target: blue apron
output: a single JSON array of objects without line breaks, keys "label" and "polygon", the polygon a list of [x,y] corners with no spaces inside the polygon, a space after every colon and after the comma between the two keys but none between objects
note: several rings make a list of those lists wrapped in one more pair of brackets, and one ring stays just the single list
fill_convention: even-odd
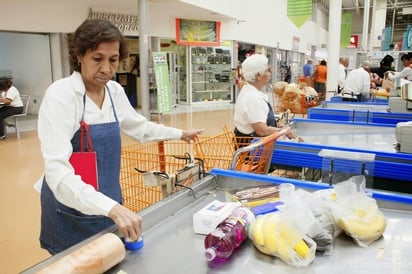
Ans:
[{"label": "blue apron", "polygon": [[[41,226],[40,239],[41,247],[47,250],[53,255],[62,251],[90,237],[114,224],[114,223],[109,217],[94,215],[86,215],[57,201],[44,177],[41,192]],[[118,202],[122,203],[121,189],[119,180],[121,156],[121,140],[119,123],[111,96],[110,91],[108,92],[116,121],[108,123],[89,125],[89,132],[97,158],[98,180],[99,187],[98,191]],[[72,138],[73,152],[80,151],[80,128]],[[86,94],[83,98],[83,108],[82,121],[84,115]]]}]

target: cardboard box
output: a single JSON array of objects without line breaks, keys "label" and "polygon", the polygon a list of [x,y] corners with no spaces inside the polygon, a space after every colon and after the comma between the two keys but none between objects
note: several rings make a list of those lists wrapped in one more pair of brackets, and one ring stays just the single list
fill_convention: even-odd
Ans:
[{"label": "cardboard box", "polygon": [[222,202],[215,200],[206,206],[197,212],[193,216],[193,224],[194,232],[198,234],[202,234],[206,235],[214,230],[215,230],[216,226],[231,214],[235,208],[241,205],[239,202]]}]

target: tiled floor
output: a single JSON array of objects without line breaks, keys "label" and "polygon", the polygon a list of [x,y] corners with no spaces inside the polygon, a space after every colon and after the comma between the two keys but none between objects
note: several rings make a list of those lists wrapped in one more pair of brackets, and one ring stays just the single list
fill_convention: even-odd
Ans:
[{"label": "tiled floor", "polygon": [[[0,141],[1,156],[0,161],[0,213],[2,217],[2,224],[0,228],[0,262],[1,268],[0,273],[17,273],[48,257],[48,253],[40,248],[38,238],[40,226],[40,212],[39,193],[34,190],[33,185],[43,173],[43,165],[36,128],[37,120],[36,115],[28,115],[21,123],[22,132],[20,140],[15,137],[14,129],[10,129],[5,140]],[[152,115],[152,119],[166,125],[184,129],[195,128],[205,128],[203,135],[212,136],[221,132],[224,124],[233,129],[233,112],[234,104],[224,103],[214,105],[177,106],[170,114]],[[126,136],[122,136],[123,145],[132,144],[133,140]]]}]

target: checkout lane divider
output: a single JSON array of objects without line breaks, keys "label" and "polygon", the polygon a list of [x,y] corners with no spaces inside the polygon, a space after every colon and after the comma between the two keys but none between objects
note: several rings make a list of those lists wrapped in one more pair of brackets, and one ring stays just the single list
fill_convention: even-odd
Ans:
[{"label": "checkout lane divider", "polygon": [[[317,183],[301,180],[279,177],[251,173],[221,169],[216,168],[211,170],[210,174],[211,173],[217,176],[225,176],[248,180],[253,180],[258,182],[262,182],[275,184],[290,183],[298,187],[305,188],[316,191],[316,190],[329,189],[334,187],[324,183]],[[390,202],[401,203],[401,204],[412,205],[412,195],[398,193],[379,191],[371,189],[367,189],[368,194],[371,194],[374,199]]]}]

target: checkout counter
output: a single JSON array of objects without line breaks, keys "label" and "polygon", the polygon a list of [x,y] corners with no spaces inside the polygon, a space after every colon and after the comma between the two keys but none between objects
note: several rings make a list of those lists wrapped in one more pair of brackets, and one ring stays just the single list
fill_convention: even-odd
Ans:
[{"label": "checkout counter", "polygon": [[[398,150],[397,143],[403,140],[403,148],[408,147],[407,141],[411,139],[407,131],[405,131],[405,135],[393,125],[383,124],[371,124],[352,122],[325,120],[299,119],[295,118],[292,122],[291,126],[295,133],[302,137],[305,142],[299,143],[287,140],[278,140],[275,145],[272,161],[273,165],[279,165],[294,168],[301,168],[303,167],[321,170],[323,159],[318,153],[323,149],[333,150],[345,152],[351,152],[375,154],[374,169],[374,187],[381,189],[411,193],[412,171],[412,153],[406,153]],[[406,136],[399,140],[401,136]],[[404,129],[411,128],[406,126]]]},{"label": "checkout counter", "polygon": [[[335,239],[333,251],[330,256],[317,255],[310,266],[300,268],[288,266],[278,258],[262,254],[253,245],[249,238],[234,252],[227,262],[219,264],[210,264],[204,258],[204,235],[194,234],[192,222],[193,214],[215,199],[225,201],[225,190],[242,187],[266,184],[292,183],[297,187],[309,190],[328,189],[328,185],[284,178],[233,171],[216,169],[208,175],[193,185],[191,190],[186,189],[174,194],[147,208],[138,213],[143,217],[143,232],[145,245],[142,249],[135,251],[126,251],[126,258],[105,273],[140,273],[151,274],[186,273],[204,273],[213,274],[221,273],[252,274],[279,273],[316,273],[320,274],[333,273],[347,273],[356,274],[373,273],[378,274],[395,273],[402,274],[411,273],[410,255],[412,251],[412,220],[411,216],[412,202],[412,195],[375,191],[371,191],[371,195],[376,199],[387,220],[387,227],[382,237],[367,247],[359,247],[348,237],[341,235]],[[85,241],[26,270],[23,274],[35,273],[76,249],[88,243],[91,239]],[[93,238],[100,236],[103,232]]]}]

